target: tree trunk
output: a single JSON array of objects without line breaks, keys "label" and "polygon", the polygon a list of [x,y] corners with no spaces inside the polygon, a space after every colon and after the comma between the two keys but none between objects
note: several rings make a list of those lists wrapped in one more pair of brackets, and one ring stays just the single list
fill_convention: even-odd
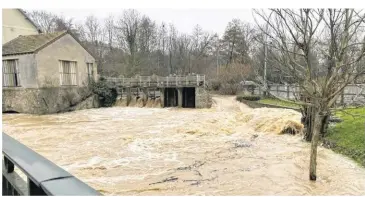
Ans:
[{"label": "tree trunk", "polygon": [[310,142],[312,138],[313,128],[313,122],[314,116],[313,118],[314,111],[313,107],[304,107],[301,123],[304,125],[304,139],[308,142]]},{"label": "tree trunk", "polygon": [[[315,123],[314,122],[315,117],[314,116],[316,109],[313,107],[306,107],[305,110],[301,123],[303,124],[305,129],[304,132],[304,138],[307,142],[311,142],[312,138],[313,138],[314,126]],[[326,115],[322,117],[321,116],[320,125],[320,138],[323,138],[325,135],[327,131],[329,122],[330,115]]]},{"label": "tree trunk", "polygon": [[320,116],[320,112],[316,112],[314,118],[313,132],[311,144],[310,162],[310,166],[309,175],[310,180],[315,181],[317,177],[316,174],[317,156],[317,150],[319,138],[319,136],[322,124],[322,116]]},{"label": "tree trunk", "polygon": [[322,138],[324,137],[327,131],[330,117],[330,115],[325,115],[322,119],[321,123],[322,125],[321,124],[320,137]]},{"label": "tree trunk", "polygon": [[[315,118],[314,116],[316,113],[316,108],[315,108],[311,106],[305,106],[303,107],[301,123],[304,125],[304,139],[308,142],[310,142],[312,139],[313,134],[314,118]],[[312,103],[310,99],[302,95],[300,99],[302,101],[306,103]]]}]

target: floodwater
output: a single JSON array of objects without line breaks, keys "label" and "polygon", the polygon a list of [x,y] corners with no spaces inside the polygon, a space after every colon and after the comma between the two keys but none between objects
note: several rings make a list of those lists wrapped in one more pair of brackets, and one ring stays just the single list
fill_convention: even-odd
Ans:
[{"label": "floodwater", "polygon": [[277,134],[287,125],[296,125],[300,120],[300,114],[291,110],[262,108],[258,109],[251,109],[235,101],[233,97],[217,96],[213,98],[214,104],[211,109],[192,109],[120,107],[93,109],[60,114],[39,116],[19,114],[3,114],[3,131],[68,171],[105,195],[365,195],[365,170],[351,160],[330,150],[320,147],[318,151],[317,182],[308,181],[309,154],[310,145],[302,141],[300,135]]}]

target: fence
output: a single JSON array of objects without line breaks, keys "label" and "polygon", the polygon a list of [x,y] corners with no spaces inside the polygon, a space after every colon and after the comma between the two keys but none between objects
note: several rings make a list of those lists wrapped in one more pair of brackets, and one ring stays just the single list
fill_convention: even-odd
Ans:
[{"label": "fence", "polygon": [[[351,84],[347,86],[346,86],[340,96],[336,102],[337,104],[346,105],[354,103],[365,103],[365,84]],[[270,84],[268,87],[270,91],[270,93],[276,96],[281,98],[290,100],[294,100],[298,94],[299,90],[299,86],[290,85],[274,84]],[[263,93],[263,91],[261,87],[255,87],[252,93],[260,95],[264,94]]]},{"label": "fence", "polygon": [[[3,144],[3,153],[4,157],[3,160],[2,195],[27,195],[31,196],[56,195],[66,196],[70,195],[77,196],[96,196],[100,194],[92,188],[53,163],[30,149],[4,133],[2,134]],[[15,165],[27,176],[27,180],[23,180],[14,170]]]}]

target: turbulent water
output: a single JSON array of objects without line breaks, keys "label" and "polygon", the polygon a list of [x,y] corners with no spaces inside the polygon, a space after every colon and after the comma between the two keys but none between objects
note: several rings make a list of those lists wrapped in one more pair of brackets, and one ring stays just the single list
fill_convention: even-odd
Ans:
[{"label": "turbulent water", "polygon": [[291,110],[260,108],[262,109],[251,109],[234,101],[233,97],[221,97],[213,97],[214,104],[211,109],[143,108],[129,107],[119,107],[85,110],[61,114],[39,116],[19,114],[3,114],[3,131],[10,135],[60,166],[102,193],[108,195],[365,195],[365,169],[359,166],[349,159],[326,149],[320,147],[318,151],[317,182],[308,181],[309,152],[310,146],[302,141],[300,136],[278,135],[285,125],[294,124],[294,127],[299,127],[300,114]]}]

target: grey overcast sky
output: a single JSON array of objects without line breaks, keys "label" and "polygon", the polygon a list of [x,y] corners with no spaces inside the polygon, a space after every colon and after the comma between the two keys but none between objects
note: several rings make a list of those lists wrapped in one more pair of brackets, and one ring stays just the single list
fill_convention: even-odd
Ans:
[{"label": "grey overcast sky", "polygon": [[[205,31],[213,32],[222,35],[228,22],[234,18],[238,18],[244,21],[254,23],[252,15],[251,9],[169,9],[165,8],[161,9],[154,8],[146,9],[142,9],[137,9],[140,13],[149,16],[153,20],[160,24],[161,22],[172,23],[176,26],[179,32],[187,33],[191,33],[193,27],[197,24],[201,25]],[[46,11],[49,11],[55,14],[63,15],[67,18],[74,18],[75,22],[82,22],[88,16],[92,14],[101,20],[112,14],[117,17],[122,13],[122,9],[111,9],[102,8],[98,9],[46,9]]]}]

